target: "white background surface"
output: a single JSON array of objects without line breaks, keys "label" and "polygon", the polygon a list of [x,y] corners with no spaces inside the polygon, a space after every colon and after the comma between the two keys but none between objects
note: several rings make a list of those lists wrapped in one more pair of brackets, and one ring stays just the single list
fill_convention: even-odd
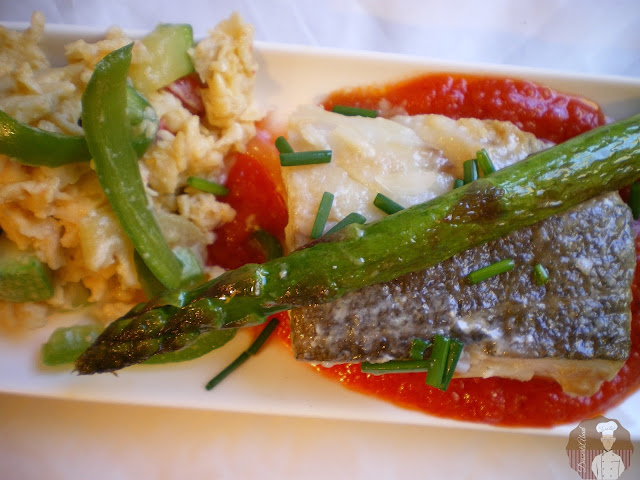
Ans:
[{"label": "white background surface", "polygon": [[[357,422],[304,419],[287,417],[87,403],[0,395],[0,478],[14,479],[245,478],[438,478],[579,478],[568,466],[564,438]],[[154,2],[150,1],[0,0],[0,21],[28,20],[32,9],[42,9],[49,22],[101,26],[117,24],[127,28],[151,29],[160,21],[190,22],[199,36],[235,9],[255,26],[258,40],[413,54],[448,60],[498,63],[549,68],[569,72],[621,75],[640,78],[640,2],[483,0],[479,2],[379,1],[275,1],[197,2],[189,0]],[[637,465],[622,478],[637,478]],[[475,454],[482,446],[483,456]]]}]

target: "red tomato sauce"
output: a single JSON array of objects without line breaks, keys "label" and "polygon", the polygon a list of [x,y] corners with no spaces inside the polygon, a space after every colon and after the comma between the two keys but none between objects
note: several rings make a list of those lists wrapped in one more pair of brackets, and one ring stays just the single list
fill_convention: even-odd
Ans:
[{"label": "red tomato sauce", "polygon": [[377,110],[381,100],[386,99],[391,105],[403,108],[410,115],[429,113],[441,114],[456,119],[466,117],[512,121],[520,128],[542,138],[558,143],[604,123],[605,119],[603,112],[596,104],[580,97],[562,94],[551,89],[526,80],[442,73],[425,75],[391,84],[342,90],[331,93],[323,104],[328,111],[335,105],[344,105]]},{"label": "red tomato sauce", "polygon": [[[362,374],[359,365],[341,365],[330,368],[314,367],[320,373],[338,381],[348,388],[386,400],[400,406],[447,418],[506,426],[544,427],[565,423],[573,423],[598,414],[618,404],[640,385],[640,272],[636,271],[633,286],[631,355],[619,373],[612,381],[604,383],[596,394],[588,398],[567,396],[555,381],[544,378],[535,378],[527,382],[498,378],[453,379],[446,393],[425,385],[425,374],[392,374],[377,376]],[[510,120],[525,130],[552,141],[560,142],[604,123],[605,117],[598,106],[584,99],[559,93],[531,82],[511,79],[438,74],[419,77],[391,85],[368,87],[333,92],[322,105],[329,110],[335,104],[377,109],[383,99],[411,114],[440,113],[454,118],[469,117],[488,119]],[[218,259],[237,257],[227,265],[237,266],[248,261],[260,261],[259,255],[248,241],[256,223],[281,239],[287,218],[282,183],[273,165],[278,156],[264,137],[257,141],[249,155],[239,155],[230,172],[227,184],[232,192],[228,201],[238,212],[235,222],[218,230],[219,239],[212,249]],[[284,342],[289,343],[289,325],[282,320],[278,333]],[[636,250],[640,260],[640,241],[636,238]]]},{"label": "red tomato sauce", "polygon": [[261,229],[276,237],[280,242],[284,243],[284,229],[288,221],[288,217],[278,157],[273,138],[265,130],[259,130],[258,135],[250,142],[246,154],[237,153],[231,160],[232,164],[225,185],[229,190],[229,194],[221,199],[235,209],[236,215],[233,221],[215,230],[216,240],[208,249],[208,263],[228,269],[235,269],[247,263],[262,263],[265,259],[264,252],[253,236],[256,231]]}]

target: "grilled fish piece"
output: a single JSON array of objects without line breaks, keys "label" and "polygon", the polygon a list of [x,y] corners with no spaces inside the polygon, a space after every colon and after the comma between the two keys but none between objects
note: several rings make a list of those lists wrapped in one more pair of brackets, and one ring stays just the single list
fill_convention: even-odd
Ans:
[{"label": "grilled fish piece", "polygon": [[[630,210],[615,192],[585,203],[573,210],[455,256],[436,266],[349,294],[332,303],[293,310],[291,314],[291,343],[296,359],[316,363],[379,362],[407,358],[413,337],[429,339],[438,333],[457,338],[466,345],[456,372],[456,376],[475,377],[501,376],[527,380],[536,374],[554,378],[566,392],[578,395],[592,395],[603,382],[614,377],[630,353],[630,286],[636,262]],[[472,286],[466,278],[470,272],[506,258],[514,259],[516,268]],[[550,271],[550,280],[541,287],[533,279],[533,267],[540,263]]]}]

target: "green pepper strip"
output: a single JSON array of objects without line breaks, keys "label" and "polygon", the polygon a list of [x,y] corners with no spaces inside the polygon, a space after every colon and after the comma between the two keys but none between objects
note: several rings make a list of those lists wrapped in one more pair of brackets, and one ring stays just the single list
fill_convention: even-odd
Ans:
[{"label": "green pepper strip", "polygon": [[98,63],[82,97],[82,120],[86,140],[95,163],[95,169],[102,187],[112,208],[125,232],[132,241],[136,250],[152,272],[167,288],[176,288],[180,286],[182,278],[182,265],[167,245],[148,201],[140,174],[135,150],[132,146],[126,111],[127,103],[127,74],[131,58],[132,43],[108,54]]},{"label": "green pepper strip", "polygon": [[[26,165],[35,166],[57,167],[71,163],[86,162],[92,158],[84,136],[68,135],[44,130],[22,123],[0,110],[0,154],[7,155]],[[131,143],[139,158],[154,141],[158,127],[158,119],[153,109],[147,100],[132,86],[127,86],[127,115],[132,134]]]},{"label": "green pepper strip", "polygon": [[73,136],[42,130],[22,123],[0,110],[0,153],[18,159],[26,165],[56,167],[70,163],[87,161],[92,157],[83,136]]}]

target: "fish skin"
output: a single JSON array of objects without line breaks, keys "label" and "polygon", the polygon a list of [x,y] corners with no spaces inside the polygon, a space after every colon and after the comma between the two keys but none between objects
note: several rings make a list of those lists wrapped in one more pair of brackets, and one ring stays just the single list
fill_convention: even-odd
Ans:
[{"label": "fish skin", "polygon": [[[295,359],[314,363],[337,363],[378,362],[408,358],[412,338],[431,338],[438,333],[459,339],[466,345],[480,346],[489,356],[539,359],[550,358],[576,360],[598,359],[620,361],[627,358],[630,350],[631,286],[635,265],[635,243],[630,210],[617,193],[610,193],[591,200],[564,214],[549,218],[533,226],[459,254],[433,267],[351,293],[331,303],[295,309],[291,313],[291,342]],[[512,258],[516,265],[513,270],[471,286],[465,276],[470,272],[505,258]],[[531,272],[538,262],[549,270],[550,279],[543,287],[536,284]]]}]

